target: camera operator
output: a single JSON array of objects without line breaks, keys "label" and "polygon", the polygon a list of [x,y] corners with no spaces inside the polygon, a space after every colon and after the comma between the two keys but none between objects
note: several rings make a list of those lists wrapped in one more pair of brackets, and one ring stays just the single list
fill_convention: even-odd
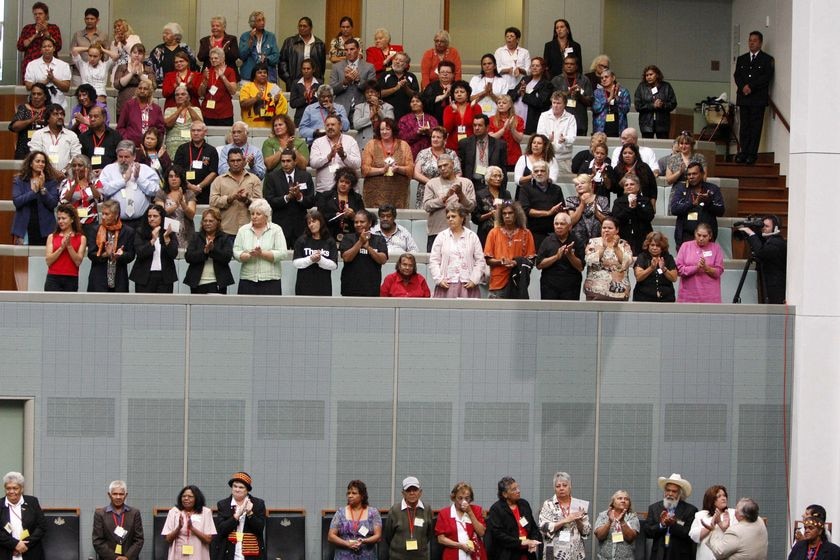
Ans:
[{"label": "camera operator", "polygon": [[752,253],[758,264],[759,280],[764,289],[763,298],[763,303],[776,304],[785,304],[786,278],[786,265],[787,243],[781,234],[779,217],[773,215],[769,215],[762,218],[762,227],[760,232],[753,230],[758,228],[749,224],[740,226],[738,230],[746,235],[746,239],[750,246]]}]

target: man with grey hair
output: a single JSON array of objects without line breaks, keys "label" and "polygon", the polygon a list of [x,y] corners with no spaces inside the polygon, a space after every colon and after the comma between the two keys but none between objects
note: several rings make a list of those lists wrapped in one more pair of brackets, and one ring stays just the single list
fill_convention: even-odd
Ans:
[{"label": "man with grey hair", "polygon": [[712,531],[706,544],[712,552],[717,560],[729,559],[734,560],[766,560],[768,551],[768,535],[765,523],[759,516],[759,508],[757,503],[750,498],[741,498],[736,507],[735,516],[739,523],[730,525],[730,520],[717,512],[711,522],[720,527],[722,531]]},{"label": "man with grey hair", "polygon": [[206,142],[207,125],[201,121],[193,121],[190,126],[190,141],[179,146],[173,158],[173,163],[181,166],[186,172],[187,188],[194,193],[198,204],[207,204],[209,200],[209,194],[210,186],[216,177],[219,164],[219,155],[217,150]]},{"label": "man with grey hair", "polygon": [[410,56],[404,52],[397,52],[392,61],[391,69],[384,73],[379,81],[382,100],[391,104],[394,109],[394,121],[398,123],[401,117],[411,112],[410,105],[410,98],[421,90],[419,81],[414,74],[408,71]]},{"label": "man with grey hair", "polygon": [[650,558],[656,560],[662,559],[675,560],[695,560],[695,545],[689,535],[689,531],[698,509],[684,500],[691,495],[692,489],[691,483],[677,473],[673,473],[670,477],[659,477],[658,483],[664,494],[663,499],[649,506],[648,513],[643,528],[646,537],[653,540]]},{"label": "man with grey hair", "polygon": [[105,198],[116,200],[120,206],[120,217],[123,223],[136,231],[139,224],[154,197],[160,188],[160,179],[156,172],[149,166],[135,161],[135,144],[130,140],[121,140],[117,146],[117,161],[104,167],[99,177],[101,185],[100,191]]},{"label": "man with grey hair", "polygon": [[228,152],[233,148],[238,148],[242,153],[245,161],[244,168],[263,180],[266,174],[266,167],[261,150],[248,142],[249,127],[244,121],[236,121],[231,128],[231,136],[232,142],[224,146],[219,150],[218,165],[218,175],[221,176],[228,172]]},{"label": "man with grey hair", "polygon": [[333,88],[325,84],[319,87],[316,93],[318,102],[308,105],[304,110],[298,129],[299,135],[306,140],[310,146],[316,138],[326,135],[326,117],[335,116],[340,119],[340,130],[344,132],[349,130],[350,124],[346,110],[342,105],[335,103],[335,96]]},{"label": "man with grey hair", "polygon": [[615,148],[612,154],[611,162],[614,168],[620,162],[621,154],[621,150],[623,146],[628,144],[637,146],[639,150],[640,159],[649,166],[655,175],[659,176],[659,169],[658,160],[653,149],[645,146],[638,146],[638,145],[639,139],[638,131],[635,128],[629,127],[623,130],[620,135],[621,145]]},{"label": "man with grey hair", "polygon": [[92,540],[93,546],[100,560],[137,560],[144,543],[144,536],[141,515],[140,511],[125,504],[127,496],[127,487],[125,482],[121,480],[116,480],[110,483],[108,490],[108,495],[110,502],[107,506],[95,510],[93,523]]}]

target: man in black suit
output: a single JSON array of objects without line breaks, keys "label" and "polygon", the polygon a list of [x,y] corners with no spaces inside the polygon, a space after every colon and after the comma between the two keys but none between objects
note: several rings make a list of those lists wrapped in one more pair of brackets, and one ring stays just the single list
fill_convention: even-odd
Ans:
[{"label": "man in black suit", "polygon": [[47,530],[47,523],[37,497],[23,494],[24,478],[20,472],[9,472],[3,478],[5,497],[0,503],[0,560],[11,560],[16,556],[21,557],[25,560],[41,560],[43,556],[42,542]]},{"label": "man in black suit", "polygon": [[109,486],[108,494],[110,503],[103,508],[97,508],[94,514],[92,537],[93,546],[100,560],[137,560],[144,544],[144,536],[141,515],[140,511],[125,504],[127,493],[127,487],[125,482],[121,480],[114,480]]},{"label": "man in black suit", "polygon": [[692,488],[690,483],[676,473],[667,478],[659,476],[658,483],[664,492],[664,499],[649,506],[647,517],[644,523],[644,531],[647,538],[653,539],[650,560],[695,560],[695,544],[689,536],[689,531],[698,509],[683,500],[691,495]]},{"label": "man in black suit", "polygon": [[750,164],[755,163],[761,136],[765,108],[769,103],[769,88],[773,78],[774,70],[774,61],[773,57],[762,51],[763,35],[758,31],[751,31],[748,42],[749,52],[738,57],[734,77],[737,87],[737,103],[740,113],[740,152],[736,157],[736,162]]},{"label": "man in black suit", "polygon": [[507,164],[507,149],[505,141],[491,137],[488,133],[489,117],[481,113],[473,118],[473,135],[460,141],[458,147],[458,155],[461,162],[462,176],[472,181],[477,191],[485,185],[485,176],[488,166],[498,166],[505,172]]},{"label": "man in black suit", "polygon": [[295,168],[296,152],[290,146],[281,152],[280,166],[273,171],[267,176],[263,190],[263,195],[272,208],[273,222],[281,226],[289,249],[292,249],[297,238],[304,233],[306,225],[305,218],[307,210],[315,205],[315,187],[311,176],[308,172]]},{"label": "man in black suit", "polygon": [[218,514],[215,560],[233,560],[239,548],[239,554],[259,560],[266,560],[266,553],[264,535],[266,516],[266,510],[264,500],[249,495],[252,488],[252,480],[249,474],[245,472],[238,472],[233,474],[228,483],[232,490],[231,496],[217,502]]}]

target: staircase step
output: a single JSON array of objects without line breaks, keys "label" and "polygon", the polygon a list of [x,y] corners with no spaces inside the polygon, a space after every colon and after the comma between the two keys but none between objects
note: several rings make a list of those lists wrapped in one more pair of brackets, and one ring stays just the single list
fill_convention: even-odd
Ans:
[{"label": "staircase step", "polygon": [[777,200],[762,198],[739,198],[738,213],[754,214],[761,213],[786,213],[788,209],[788,200]]},{"label": "staircase step", "polygon": [[787,191],[786,178],[785,176],[772,177],[758,177],[749,176],[745,177],[738,177],[738,183],[739,189],[746,187],[747,188],[754,188],[758,187],[772,190]]},{"label": "staircase step", "polygon": [[771,189],[767,189],[760,187],[747,187],[739,186],[739,200],[750,199],[760,199],[783,200],[788,201],[788,194],[786,190]]},{"label": "staircase step", "polygon": [[722,177],[777,177],[780,173],[780,169],[778,164],[758,164],[751,165],[731,163],[718,163],[715,168],[715,175]]}]

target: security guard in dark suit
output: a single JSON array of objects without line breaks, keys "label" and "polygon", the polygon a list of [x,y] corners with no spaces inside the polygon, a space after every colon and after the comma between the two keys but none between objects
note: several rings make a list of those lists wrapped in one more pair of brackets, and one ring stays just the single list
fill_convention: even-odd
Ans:
[{"label": "security guard in dark suit", "polygon": [[762,51],[763,35],[758,31],[752,31],[749,36],[749,52],[738,57],[734,77],[737,87],[737,103],[740,113],[740,153],[735,157],[738,163],[755,164],[761,136],[765,108],[769,103],[769,88],[773,78],[774,70],[774,61],[773,57]]}]

